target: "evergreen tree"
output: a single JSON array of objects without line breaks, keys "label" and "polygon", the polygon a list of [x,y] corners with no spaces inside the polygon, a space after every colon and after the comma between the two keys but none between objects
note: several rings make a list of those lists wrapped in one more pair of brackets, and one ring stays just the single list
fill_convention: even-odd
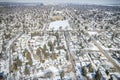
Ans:
[{"label": "evergreen tree", "polygon": [[110,79],[108,80],[113,80],[112,74],[111,76],[110,74]]},{"label": "evergreen tree", "polygon": [[18,58],[20,57],[17,57],[16,62],[18,66],[22,66],[22,61]]},{"label": "evergreen tree", "polygon": [[[13,69],[16,70],[17,70],[18,66],[16,62],[14,63],[13,64]],[[12,70],[12,69],[11,68],[11,70]]]},{"label": "evergreen tree", "polygon": [[27,61],[28,59],[28,63],[31,67],[32,65],[32,60],[31,56],[29,52],[27,52],[26,55]]},{"label": "evergreen tree", "polygon": [[36,53],[40,58],[40,49],[39,47],[36,51]]},{"label": "evergreen tree", "polygon": [[61,80],[63,79],[64,75],[65,75],[63,69],[60,73]]},{"label": "evergreen tree", "polygon": [[28,68],[26,64],[24,72],[25,75],[29,75],[30,73],[29,69]]},{"label": "evergreen tree", "polygon": [[90,63],[89,66],[89,72],[93,72],[94,71],[92,63]]},{"label": "evergreen tree", "polygon": [[109,75],[109,71],[107,70],[105,70],[105,72],[108,76]]},{"label": "evergreen tree", "polygon": [[87,75],[87,70],[85,66],[83,66],[82,69],[82,75],[85,76]]},{"label": "evergreen tree", "polygon": [[48,43],[49,48],[50,46],[50,51],[53,51],[54,49],[53,43],[50,41]]},{"label": "evergreen tree", "polygon": [[99,68],[96,72],[95,76],[95,80],[101,80],[101,76]]}]

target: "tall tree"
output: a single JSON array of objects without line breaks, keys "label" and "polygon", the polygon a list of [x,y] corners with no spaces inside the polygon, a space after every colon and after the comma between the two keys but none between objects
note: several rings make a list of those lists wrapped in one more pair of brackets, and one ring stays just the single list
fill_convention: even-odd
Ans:
[{"label": "tall tree", "polygon": [[89,66],[89,72],[93,72],[94,70],[92,63],[90,63]]},{"label": "tall tree", "polygon": [[65,76],[63,69],[60,73],[61,80],[63,80],[64,74]]},{"label": "tall tree", "polygon": [[83,66],[82,69],[82,75],[85,76],[87,75],[87,70],[85,66]]},{"label": "tall tree", "polygon": [[30,75],[30,72],[26,64],[24,72],[25,75]]},{"label": "tall tree", "polygon": [[101,80],[101,76],[102,78],[99,68],[96,72],[95,76],[95,80]]}]

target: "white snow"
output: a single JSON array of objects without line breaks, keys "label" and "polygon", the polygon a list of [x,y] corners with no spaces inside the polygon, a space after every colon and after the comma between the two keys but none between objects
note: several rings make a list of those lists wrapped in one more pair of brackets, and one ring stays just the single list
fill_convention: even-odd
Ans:
[{"label": "white snow", "polygon": [[72,30],[72,29],[69,24],[68,20],[62,20],[64,21],[60,20],[58,21],[51,22],[47,30]]},{"label": "white snow", "polygon": [[52,66],[51,66],[47,69],[55,73],[59,72],[58,71],[58,69],[56,67]]},{"label": "white snow", "polygon": [[98,34],[98,32],[94,32],[88,31],[88,32],[90,36],[93,35]]}]

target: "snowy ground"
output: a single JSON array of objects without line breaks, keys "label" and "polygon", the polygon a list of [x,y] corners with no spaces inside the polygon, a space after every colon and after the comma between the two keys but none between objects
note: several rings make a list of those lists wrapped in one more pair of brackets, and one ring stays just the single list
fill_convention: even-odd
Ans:
[{"label": "snowy ground", "polygon": [[[58,54],[59,50],[60,52],[60,53],[57,58],[58,59],[52,60],[50,56],[48,59],[43,59],[46,61],[42,63],[41,64],[40,60],[39,60],[35,57],[38,56],[38,57],[40,56],[36,55],[36,51],[40,46],[42,49],[45,44],[47,48],[47,50],[51,55],[52,53],[49,49],[48,43],[50,40],[53,44],[56,39],[56,37],[52,35],[50,35],[47,33],[45,33],[44,36],[35,36],[31,38],[30,37],[29,35],[24,34],[19,38],[15,41],[16,46],[15,49],[18,52],[13,53],[14,56],[17,56],[19,53],[19,59],[24,63],[25,63],[29,60],[26,59],[26,56],[23,56],[23,52],[25,49],[28,50],[29,54],[30,53],[33,65],[33,66],[30,67],[30,73],[31,73],[29,77],[39,77],[41,76],[42,78],[47,71],[48,70],[54,73],[54,77],[58,78],[57,77],[55,74],[58,74],[59,77],[59,71],[60,69],[63,70],[65,69],[66,70],[68,69],[66,68],[72,64],[70,62],[66,60],[66,51],[63,49],[61,49],[57,50],[58,44],[57,46],[57,42],[56,45],[53,47],[55,47],[54,49],[54,53]],[[66,44],[65,39],[63,33],[59,33],[62,34],[59,38],[61,41],[60,43],[59,41],[59,46],[63,46],[64,45],[65,50],[66,48]],[[24,71],[25,65],[22,65],[21,68],[23,72],[23,75],[24,73]],[[18,70],[18,73],[16,74],[18,78],[20,75]],[[27,78],[28,77],[24,75],[25,76],[23,77]],[[43,68],[43,70],[42,70],[39,68]],[[34,74],[35,73],[37,74]],[[71,76],[71,73],[70,74]]]},{"label": "snowy ground", "polygon": [[64,21],[60,20],[59,21],[55,21],[50,23],[49,28],[48,26],[47,30],[72,30],[72,29],[69,24],[68,20],[62,20]]}]

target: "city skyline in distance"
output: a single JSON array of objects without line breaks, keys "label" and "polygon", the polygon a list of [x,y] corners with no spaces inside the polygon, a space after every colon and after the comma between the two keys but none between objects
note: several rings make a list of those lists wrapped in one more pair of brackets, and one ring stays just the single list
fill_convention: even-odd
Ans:
[{"label": "city skyline in distance", "polygon": [[37,3],[50,4],[59,4],[64,3],[62,4],[67,3],[80,4],[89,4],[92,5],[90,4],[101,5],[120,5],[120,0],[60,0],[62,1],[58,0],[16,0],[18,1],[14,0],[0,0],[0,2],[13,2],[26,3]]}]

